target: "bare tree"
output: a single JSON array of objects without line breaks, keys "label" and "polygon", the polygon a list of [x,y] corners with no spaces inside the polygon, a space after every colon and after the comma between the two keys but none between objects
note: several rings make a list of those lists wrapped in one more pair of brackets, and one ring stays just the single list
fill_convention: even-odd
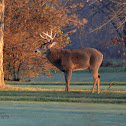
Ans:
[{"label": "bare tree", "polygon": [[[88,21],[87,26],[82,30],[86,33],[82,35],[83,40],[86,40],[87,37],[88,39],[89,44],[83,42],[82,45],[88,46],[92,46],[95,48],[97,48],[102,51],[103,54],[104,52],[104,57],[109,57],[108,54],[112,53],[111,54],[110,56],[114,56],[117,58],[118,56],[124,59],[123,61],[125,62],[126,54],[125,56],[126,44],[126,2],[123,0],[88,0],[86,1],[89,1],[85,3],[85,8],[83,8],[81,12],[81,16],[86,17]],[[103,47],[103,48],[100,46],[101,44]],[[86,0],[82,0],[85,2]],[[95,40],[94,38],[95,36]],[[112,46],[109,46],[110,45]]]},{"label": "bare tree", "polygon": [[[126,2],[125,2],[122,0],[108,0],[104,1],[100,1],[99,4],[92,4],[91,7],[94,11],[95,12],[91,15],[93,16],[98,15],[96,14],[102,13],[105,18],[106,22],[105,20],[104,23],[90,31],[93,32],[97,30],[99,30],[105,26],[111,23],[113,27],[114,31],[115,30],[117,34],[118,35],[111,37],[111,42],[113,46],[118,46],[122,47],[120,48],[122,52],[123,57],[123,61],[125,64],[125,54],[126,38]],[[120,52],[119,50],[118,52]]]},{"label": "bare tree", "polygon": [[117,1],[119,2],[112,0],[108,0],[104,1],[100,1],[100,3],[98,4],[93,4],[91,5],[91,9],[95,10],[94,11],[94,12],[91,17],[91,18],[98,14],[98,13],[102,13],[108,20],[106,20],[103,24],[96,28],[91,31],[92,32],[97,31],[95,30],[99,30],[105,26],[109,23],[111,23],[113,26],[118,35],[119,35],[120,39],[126,35],[126,28],[125,30],[126,24],[126,18],[125,20],[126,12],[126,7],[125,3],[121,2]]}]

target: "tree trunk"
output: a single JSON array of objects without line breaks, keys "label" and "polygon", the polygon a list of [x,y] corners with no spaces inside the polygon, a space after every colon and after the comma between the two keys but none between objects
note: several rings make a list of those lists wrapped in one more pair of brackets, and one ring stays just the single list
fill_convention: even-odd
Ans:
[{"label": "tree trunk", "polygon": [[3,65],[3,43],[4,45],[3,41],[3,37],[4,23],[4,0],[0,0],[0,86],[3,86],[4,84],[4,78]]}]

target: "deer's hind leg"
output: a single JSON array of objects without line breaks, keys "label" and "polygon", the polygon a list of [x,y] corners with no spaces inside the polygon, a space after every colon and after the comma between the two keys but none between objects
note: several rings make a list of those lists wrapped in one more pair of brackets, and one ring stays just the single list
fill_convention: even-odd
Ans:
[{"label": "deer's hind leg", "polygon": [[99,75],[98,71],[91,71],[93,75],[94,83],[92,91],[93,94],[95,89],[96,83],[97,85],[97,92],[99,95],[100,91],[100,73]]},{"label": "deer's hind leg", "polygon": [[98,72],[98,76],[97,85],[97,94],[101,93],[100,92],[100,74]]}]

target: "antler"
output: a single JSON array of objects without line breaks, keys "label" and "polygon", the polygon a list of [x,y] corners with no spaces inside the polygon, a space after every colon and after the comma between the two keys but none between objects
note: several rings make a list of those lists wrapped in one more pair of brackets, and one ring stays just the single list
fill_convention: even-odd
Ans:
[{"label": "antler", "polygon": [[[47,37],[44,37],[40,34],[41,37],[45,39],[49,42],[55,38],[56,34],[56,32],[52,38],[52,28],[51,30],[51,34],[49,35],[47,31],[47,33],[41,32]],[[51,39],[46,38],[49,37]]]}]

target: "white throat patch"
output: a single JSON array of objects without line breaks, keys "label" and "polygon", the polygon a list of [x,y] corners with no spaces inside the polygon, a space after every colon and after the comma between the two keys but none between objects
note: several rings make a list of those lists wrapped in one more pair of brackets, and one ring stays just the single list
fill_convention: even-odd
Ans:
[{"label": "white throat patch", "polygon": [[55,46],[57,42],[53,42],[49,47],[50,48],[54,47]]}]

